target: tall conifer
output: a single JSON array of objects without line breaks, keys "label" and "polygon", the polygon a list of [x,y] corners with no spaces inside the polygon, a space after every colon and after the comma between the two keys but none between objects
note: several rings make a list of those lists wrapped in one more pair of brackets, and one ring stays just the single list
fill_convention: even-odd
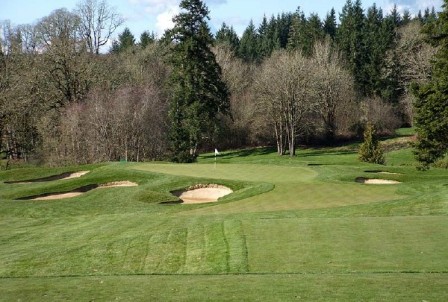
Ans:
[{"label": "tall conifer", "polygon": [[229,109],[229,93],[225,84],[221,78],[221,70],[210,47],[213,41],[207,22],[209,10],[201,0],[184,0],[180,2],[181,13],[173,18],[175,26],[165,34],[165,38],[171,45],[169,60],[173,68],[171,76],[171,99],[169,116],[171,121],[171,129],[170,136],[173,154],[173,162],[192,162],[196,160],[199,146],[206,139],[212,139],[216,136],[218,128],[218,117],[220,113],[227,113]]},{"label": "tall conifer", "polygon": [[413,90],[416,97],[415,108],[415,125],[417,129],[418,139],[415,153],[417,158],[422,164],[423,168],[427,168],[432,163],[446,155],[448,151],[448,50],[448,0],[444,0],[443,10],[439,15],[437,27],[438,30],[432,38],[440,48],[432,65],[432,74],[430,82],[426,84],[414,85]]}]

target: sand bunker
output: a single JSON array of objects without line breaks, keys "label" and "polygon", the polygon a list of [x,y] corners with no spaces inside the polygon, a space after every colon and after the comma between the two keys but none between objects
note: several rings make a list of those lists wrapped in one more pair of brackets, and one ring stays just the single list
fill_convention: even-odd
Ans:
[{"label": "sand bunker", "polygon": [[105,188],[122,187],[134,187],[138,186],[138,184],[133,182],[127,181],[120,181],[116,182],[112,182],[104,184],[99,185],[99,188]]},{"label": "sand bunker", "polygon": [[206,203],[217,202],[219,198],[223,197],[232,193],[233,191],[229,188],[224,186],[213,184],[209,184],[207,185],[196,185],[191,187],[184,190],[174,192],[172,193],[180,198],[183,202],[183,204],[197,204]]},{"label": "sand bunker", "polygon": [[378,179],[371,179],[367,178],[359,177],[354,180],[359,183],[373,185],[390,185],[399,184],[402,182],[392,180]]},{"label": "sand bunker", "polygon": [[67,176],[60,179],[62,180],[66,180],[69,179],[78,178],[90,172],[88,171],[80,171],[78,172],[71,173]]},{"label": "sand bunker", "polygon": [[14,181],[4,182],[7,184],[28,184],[40,182],[46,182],[60,180],[66,180],[71,179],[78,178],[90,172],[91,171],[80,171],[78,172],[69,172],[42,178],[35,179],[23,181]]},{"label": "sand bunker", "polygon": [[135,187],[139,185],[133,182],[127,181],[119,181],[117,182],[112,182],[98,185],[96,184],[86,186],[67,192],[44,194],[38,196],[34,196],[22,198],[19,200],[48,200],[65,199],[74,197],[79,196],[87,192],[98,188],[99,189],[119,187]]},{"label": "sand bunker", "polygon": [[67,193],[54,194],[40,197],[33,198],[29,200],[48,200],[65,199],[75,197],[84,194],[84,192],[69,192]]}]

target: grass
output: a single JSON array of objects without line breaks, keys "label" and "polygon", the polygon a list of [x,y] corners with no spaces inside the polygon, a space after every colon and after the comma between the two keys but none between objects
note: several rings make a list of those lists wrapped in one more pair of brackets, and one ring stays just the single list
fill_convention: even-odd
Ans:
[{"label": "grass", "polygon": [[[409,148],[387,152],[387,166],[359,163],[354,146],[336,148],[300,149],[296,158],[280,158],[269,148],[226,152],[215,161],[213,154],[204,154],[195,165],[177,165],[166,163],[111,163],[87,166],[58,168],[22,168],[0,172],[0,301],[40,301],[44,300],[103,301],[161,300],[166,301],[252,301],[257,300],[280,301],[302,300],[315,301],[443,301],[447,299],[448,261],[446,254],[448,247],[448,171],[436,168],[426,172],[417,171]],[[160,204],[177,200],[170,192],[196,183],[219,183],[230,187],[236,192],[213,204],[193,205]],[[94,190],[70,199],[47,201],[18,201],[17,198],[51,192],[67,191],[87,185],[122,180],[138,182],[138,187]],[[89,174],[77,179],[28,184],[5,184],[4,181],[35,179],[65,172],[89,170]],[[353,182],[356,177],[384,178],[402,181],[398,186],[369,186]],[[379,174],[380,170],[399,174]]]}]

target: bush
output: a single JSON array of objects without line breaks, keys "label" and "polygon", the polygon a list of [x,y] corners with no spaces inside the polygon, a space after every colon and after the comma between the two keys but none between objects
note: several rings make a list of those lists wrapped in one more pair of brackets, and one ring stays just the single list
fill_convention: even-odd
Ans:
[{"label": "bush", "polygon": [[366,127],[364,133],[364,141],[361,145],[359,151],[359,159],[364,162],[374,163],[379,164],[385,164],[384,152],[376,137],[376,133],[375,129],[373,125],[369,123]]}]

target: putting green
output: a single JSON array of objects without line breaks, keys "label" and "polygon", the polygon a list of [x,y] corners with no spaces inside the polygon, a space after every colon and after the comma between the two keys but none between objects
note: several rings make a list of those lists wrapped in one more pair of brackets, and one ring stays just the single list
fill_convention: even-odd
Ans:
[{"label": "putting green", "polygon": [[175,175],[259,182],[268,182],[275,185],[274,190],[266,193],[235,202],[215,205],[211,208],[194,210],[185,214],[226,214],[279,211],[306,209],[328,208],[401,199],[403,195],[398,194],[396,186],[386,187],[372,187],[364,186],[351,182],[325,182],[317,180],[318,172],[309,167],[264,165],[254,164],[202,164],[184,165],[162,164],[141,164],[133,167],[133,169]]}]

